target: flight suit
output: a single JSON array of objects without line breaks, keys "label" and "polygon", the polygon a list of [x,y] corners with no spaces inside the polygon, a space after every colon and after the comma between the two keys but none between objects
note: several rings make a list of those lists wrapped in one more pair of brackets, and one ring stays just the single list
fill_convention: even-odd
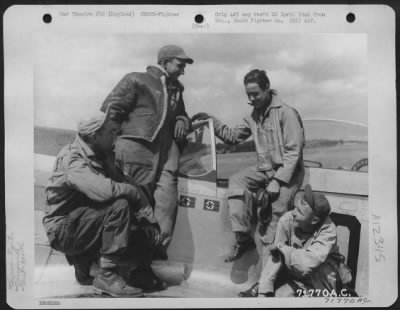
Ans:
[{"label": "flight suit", "polygon": [[234,128],[230,128],[214,117],[215,134],[227,144],[236,144],[242,142],[253,135],[257,157],[257,166],[247,168],[231,176],[229,180],[228,195],[228,201],[232,228],[234,232],[240,232],[249,233],[251,229],[251,199],[247,198],[246,192],[254,193],[261,188],[265,188],[272,179],[276,179],[280,184],[280,193],[278,198],[272,202],[272,218],[263,237],[264,243],[269,244],[273,243],[277,225],[279,218],[288,210],[290,199],[302,183],[304,175],[303,155],[304,137],[304,131],[300,117],[296,110],[282,102],[278,96],[274,94],[270,104],[262,116],[255,108],[249,116],[245,117],[243,123]]}]

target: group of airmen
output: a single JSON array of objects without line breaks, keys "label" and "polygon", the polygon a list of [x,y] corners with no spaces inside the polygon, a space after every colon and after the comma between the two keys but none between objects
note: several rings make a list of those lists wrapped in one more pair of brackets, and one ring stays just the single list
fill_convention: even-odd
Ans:
[{"label": "group of airmen", "polygon": [[[263,245],[262,266],[258,281],[247,290],[239,293],[240,297],[304,296],[334,293],[338,296],[351,281],[351,274],[338,250],[336,228],[329,216],[331,208],[325,196],[312,190],[309,184],[300,190],[304,178],[303,149],[305,142],[304,128],[299,113],[280,99],[276,90],[272,89],[265,71],[256,69],[244,75],[244,87],[252,109],[240,125],[230,128],[211,114],[199,113],[190,118],[186,112],[183,97],[184,86],[177,80],[185,71],[185,66],[194,62],[180,46],[166,45],[159,50],[156,65],[147,66],[146,72],[126,74],[106,98],[99,110],[89,118],[79,122],[75,141],[62,149],[56,159],[49,182],[45,189],[46,207],[43,222],[51,247],[64,253],[69,263],[74,266],[76,280],[82,285],[93,285],[96,291],[116,297],[140,297],[147,291],[165,290],[168,285],[153,272],[151,265],[153,258],[168,259],[167,248],[172,239],[178,208],[178,195],[177,186],[180,155],[193,122],[210,118],[214,121],[215,135],[228,144],[237,144],[253,136],[258,164],[234,174],[229,178],[228,201],[231,225],[237,241],[225,261],[230,262],[237,260],[246,252],[257,247],[251,232],[252,206],[256,195],[263,197],[259,214],[260,238]],[[99,263],[99,272],[93,277],[90,272],[92,263]],[[131,261],[132,268],[126,273],[121,267],[123,261]]]}]

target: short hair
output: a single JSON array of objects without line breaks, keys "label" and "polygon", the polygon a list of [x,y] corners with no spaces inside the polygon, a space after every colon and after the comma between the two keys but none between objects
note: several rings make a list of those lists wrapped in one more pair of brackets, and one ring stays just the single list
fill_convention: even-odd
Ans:
[{"label": "short hair", "polygon": [[177,57],[172,57],[170,58],[166,58],[158,60],[158,65],[162,65],[161,66],[167,63],[172,61],[172,60],[176,58]]},{"label": "short hair", "polygon": [[246,85],[250,83],[256,83],[258,84],[260,88],[264,90],[269,89],[270,86],[270,82],[264,70],[254,69],[247,73],[244,78],[244,84]]}]

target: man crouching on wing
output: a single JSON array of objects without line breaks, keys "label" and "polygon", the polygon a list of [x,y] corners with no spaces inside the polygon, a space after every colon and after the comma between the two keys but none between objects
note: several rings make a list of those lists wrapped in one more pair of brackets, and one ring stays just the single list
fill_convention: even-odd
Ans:
[{"label": "man crouching on wing", "polygon": [[304,192],[300,191],[295,194],[294,201],[295,209],[284,214],[279,221],[274,244],[269,248],[271,255],[263,255],[263,268],[259,282],[247,291],[241,292],[238,296],[245,297],[295,297],[323,297],[354,296],[354,292],[345,288],[351,282],[351,272],[344,264],[344,258],[339,252],[337,244],[337,234],[336,227],[329,216],[331,208],[324,194],[313,192],[310,185],[306,185]]},{"label": "man crouching on wing", "polygon": [[[113,143],[118,131],[119,126],[107,118],[108,114],[100,114],[80,123],[75,141],[62,149],[58,155],[48,184],[45,189],[46,197],[46,207],[43,222],[51,247],[65,254],[69,263],[74,265],[76,280],[83,285],[92,285],[99,291],[117,297],[127,296],[132,297],[143,296],[142,289],[155,290],[164,288],[164,283],[155,276],[150,266],[152,254],[160,239],[160,228],[154,216],[152,208],[141,189],[121,174],[118,181],[110,177],[104,167],[104,162],[113,148]],[[119,272],[120,262],[124,259],[132,259],[135,258],[138,267],[130,272],[126,281]],[[90,274],[91,263],[99,257],[100,272],[93,278]],[[135,225],[137,229],[133,231]]]},{"label": "man crouching on wing", "polygon": [[253,135],[257,156],[257,167],[250,167],[231,176],[229,180],[228,197],[228,203],[232,228],[236,236],[236,242],[231,255],[224,261],[228,262],[238,259],[248,250],[255,248],[255,244],[250,234],[251,228],[251,216],[252,204],[251,193],[255,193],[262,189],[266,189],[267,194],[272,202],[272,215],[268,226],[262,238],[266,247],[273,243],[277,224],[279,219],[288,209],[290,198],[302,183],[304,173],[303,158],[304,133],[300,117],[296,110],[282,102],[276,91],[270,88],[270,82],[264,70],[251,70],[244,78],[244,83],[247,95],[253,108],[251,114],[245,117],[243,123],[231,129],[213,116],[205,113],[200,113],[193,116],[192,120],[200,120],[210,118],[214,120],[215,135],[228,144],[238,144]]}]

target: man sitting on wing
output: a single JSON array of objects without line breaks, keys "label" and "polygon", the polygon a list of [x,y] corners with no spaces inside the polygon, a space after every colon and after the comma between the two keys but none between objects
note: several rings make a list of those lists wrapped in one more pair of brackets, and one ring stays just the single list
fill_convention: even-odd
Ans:
[{"label": "man sitting on wing", "polygon": [[[104,168],[103,164],[108,154],[112,153],[113,145],[119,126],[108,119],[107,114],[100,114],[80,123],[75,141],[71,144],[64,147],[57,156],[50,180],[45,189],[46,197],[46,208],[43,222],[51,247],[66,254],[69,263],[74,265],[76,280],[83,285],[92,285],[98,290],[113,296],[143,296],[141,287],[147,289],[162,289],[164,284],[154,274],[151,269],[151,252],[160,240],[159,227],[153,213],[153,209],[139,187],[125,180],[122,173],[119,181],[110,178]],[[137,287],[128,285],[118,270],[123,255],[128,255],[133,253],[141,259],[138,269],[131,272],[131,280]],[[100,272],[93,278],[90,274],[91,262],[99,256]],[[136,234],[131,231],[134,224],[138,227]]]},{"label": "man sitting on wing", "polygon": [[249,167],[237,172],[230,177],[228,191],[228,203],[232,229],[235,234],[236,240],[232,253],[224,261],[229,262],[239,259],[246,251],[254,249],[256,245],[251,235],[252,194],[264,189],[271,203],[271,213],[269,222],[264,231],[261,231],[263,242],[267,245],[272,244],[279,219],[288,209],[290,199],[302,183],[304,174],[303,156],[304,132],[300,116],[296,110],[282,101],[275,90],[270,88],[270,81],[264,70],[255,69],[246,74],[244,78],[244,85],[252,110],[249,114],[245,116],[242,123],[232,128],[228,127],[215,117],[206,113],[199,113],[193,116],[192,120],[214,119],[215,135],[228,144],[238,144],[253,136],[257,159],[257,167]]},{"label": "man sitting on wing", "polygon": [[269,248],[270,253],[263,253],[263,269],[259,281],[248,290],[240,293],[240,297],[257,297],[270,297],[319,296],[317,297],[339,296],[343,293],[342,288],[351,281],[351,274],[348,268],[343,264],[344,258],[339,252],[337,244],[337,234],[336,227],[329,216],[331,208],[324,194],[313,192],[310,185],[306,185],[304,192],[298,191],[294,197],[294,205],[295,209],[286,213],[280,218],[274,242]]}]

